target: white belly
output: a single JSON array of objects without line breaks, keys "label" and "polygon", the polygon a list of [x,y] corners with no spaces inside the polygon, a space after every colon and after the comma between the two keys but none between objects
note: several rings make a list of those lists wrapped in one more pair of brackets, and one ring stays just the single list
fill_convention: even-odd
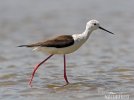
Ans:
[{"label": "white belly", "polygon": [[82,44],[74,44],[74,45],[62,48],[48,47],[37,47],[33,49],[39,51],[40,51],[50,54],[68,54],[73,52],[77,50]]}]

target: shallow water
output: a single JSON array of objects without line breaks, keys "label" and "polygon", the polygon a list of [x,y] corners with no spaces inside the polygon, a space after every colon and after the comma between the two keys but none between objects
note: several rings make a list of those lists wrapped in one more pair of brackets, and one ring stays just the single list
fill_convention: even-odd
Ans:
[{"label": "shallow water", "polygon": [[[0,100],[13,100],[17,98],[17,100],[38,100],[63,100],[101,100],[108,99],[108,95],[112,100],[116,96],[122,96],[125,100],[134,98],[134,44],[133,46],[134,40],[134,27],[133,29],[134,20],[132,20],[134,17],[134,6],[133,8],[134,1],[130,0],[99,0],[92,0],[94,1],[86,0],[73,0],[61,0],[57,1],[47,0],[6,0],[1,0],[0,7],[0,74]],[[71,34],[78,33],[82,32],[85,28],[86,22],[91,19],[96,19],[100,21],[101,25],[107,29],[115,33],[117,35],[111,35],[105,32],[98,30],[93,33],[88,41],[76,52],[67,56],[67,72],[70,83],[68,86],[63,86],[65,83],[63,77],[63,57],[60,55],[56,55],[51,58],[47,63],[41,66],[37,72],[33,81],[33,86],[32,88],[27,84],[34,66],[39,62],[47,57],[48,55],[42,53],[34,52],[30,49],[22,48],[18,48],[15,46],[27,43],[35,42],[41,39],[44,39],[63,34]]]}]

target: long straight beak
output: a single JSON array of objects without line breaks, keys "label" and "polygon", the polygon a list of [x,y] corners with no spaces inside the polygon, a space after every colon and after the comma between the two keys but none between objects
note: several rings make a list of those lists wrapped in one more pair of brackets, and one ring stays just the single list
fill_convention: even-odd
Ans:
[{"label": "long straight beak", "polygon": [[99,29],[103,30],[109,33],[113,34],[115,34],[111,32],[99,26]]}]

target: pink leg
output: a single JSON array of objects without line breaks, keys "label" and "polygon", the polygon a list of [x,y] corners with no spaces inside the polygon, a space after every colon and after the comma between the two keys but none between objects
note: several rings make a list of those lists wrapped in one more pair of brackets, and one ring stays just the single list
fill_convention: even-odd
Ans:
[{"label": "pink leg", "polygon": [[51,57],[53,56],[53,54],[51,55],[41,62],[37,65],[35,67],[32,73],[31,80],[30,78],[29,85],[32,86],[32,81],[35,73],[39,67],[41,65]]},{"label": "pink leg", "polygon": [[67,80],[66,69],[66,58],[64,53],[64,78],[66,82],[66,85],[70,84],[69,83],[68,78]]}]

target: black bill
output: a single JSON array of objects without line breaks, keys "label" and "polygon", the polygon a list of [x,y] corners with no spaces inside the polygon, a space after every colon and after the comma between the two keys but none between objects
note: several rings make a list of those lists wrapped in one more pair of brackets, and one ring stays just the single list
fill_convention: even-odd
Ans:
[{"label": "black bill", "polygon": [[113,34],[115,34],[111,32],[99,26],[99,29],[101,29],[109,33]]}]

